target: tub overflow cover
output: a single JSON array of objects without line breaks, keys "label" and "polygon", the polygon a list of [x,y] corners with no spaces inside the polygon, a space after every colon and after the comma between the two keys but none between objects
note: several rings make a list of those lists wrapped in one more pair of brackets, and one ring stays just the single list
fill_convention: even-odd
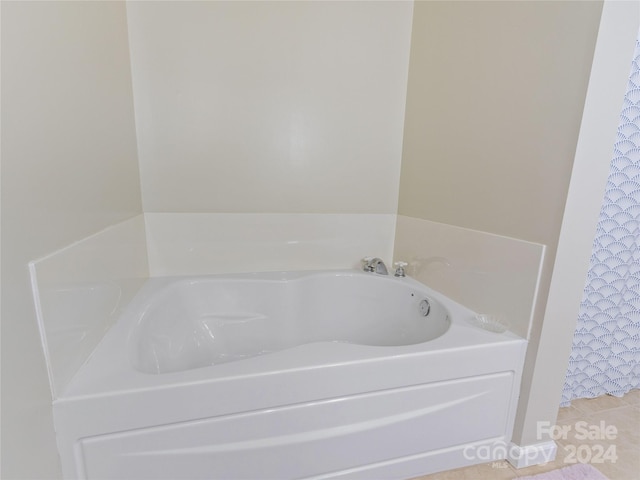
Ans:
[{"label": "tub overflow cover", "polygon": [[423,299],[419,304],[419,308],[421,313],[423,316],[427,316],[430,312],[430,305],[427,299]]}]

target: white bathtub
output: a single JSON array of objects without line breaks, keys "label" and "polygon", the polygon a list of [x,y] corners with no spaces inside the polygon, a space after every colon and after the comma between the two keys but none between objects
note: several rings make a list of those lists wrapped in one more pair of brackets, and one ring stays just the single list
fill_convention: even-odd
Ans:
[{"label": "white bathtub", "polygon": [[354,271],[334,272],[268,273],[202,277],[173,277],[150,279],[54,404],[54,417],[65,478],[154,479],[204,478],[208,479],[361,478],[405,478],[487,461],[486,451],[497,451],[489,460],[500,459],[510,440],[526,342],[512,334],[487,332],[468,322],[476,314],[414,280]]}]

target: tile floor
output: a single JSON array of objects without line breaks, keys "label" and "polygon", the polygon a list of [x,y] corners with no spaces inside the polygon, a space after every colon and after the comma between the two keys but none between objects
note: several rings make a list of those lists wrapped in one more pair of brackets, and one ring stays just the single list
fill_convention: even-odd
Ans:
[{"label": "tile floor", "polygon": [[[516,469],[505,461],[488,463],[419,477],[413,480],[512,480],[520,477],[538,474],[570,465],[572,460],[585,462],[590,459],[590,463],[611,480],[640,480],[640,390],[636,389],[621,398],[606,395],[598,398],[574,400],[570,407],[560,408],[556,425],[570,427],[565,437],[557,439],[558,449],[556,459],[550,463],[520,469]],[[594,431],[589,428],[596,428],[596,436],[602,432],[603,436],[608,433],[611,439],[579,439]],[[606,431],[607,426],[614,426],[618,432]]]}]

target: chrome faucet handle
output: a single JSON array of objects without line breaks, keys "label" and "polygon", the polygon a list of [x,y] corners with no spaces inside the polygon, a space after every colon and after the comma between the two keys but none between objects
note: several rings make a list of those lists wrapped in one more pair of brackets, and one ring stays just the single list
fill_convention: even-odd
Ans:
[{"label": "chrome faucet handle", "polygon": [[367,272],[372,272],[381,275],[388,275],[388,272],[383,260],[377,257],[366,257],[362,259],[363,265],[363,270]]},{"label": "chrome faucet handle", "polygon": [[394,276],[399,277],[406,277],[405,268],[408,264],[407,262],[401,261],[398,261],[394,262],[395,271]]},{"label": "chrome faucet handle", "polygon": [[363,270],[367,272],[372,272],[374,271],[374,267],[372,264],[373,257],[364,257],[361,261],[363,265]]}]

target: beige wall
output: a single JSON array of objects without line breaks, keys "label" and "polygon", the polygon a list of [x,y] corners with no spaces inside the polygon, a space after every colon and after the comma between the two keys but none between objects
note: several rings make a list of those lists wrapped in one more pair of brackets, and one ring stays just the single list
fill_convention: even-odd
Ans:
[{"label": "beige wall", "polygon": [[27,267],[29,261],[141,212],[125,9],[124,4],[115,2],[3,2],[1,23],[2,139],[2,399],[2,478],[57,478],[60,474],[51,416],[51,395],[35,315]]},{"label": "beige wall", "polygon": [[427,1],[415,5],[399,205],[399,214],[485,231],[554,246],[557,240],[570,175],[602,2],[479,1]]},{"label": "beige wall", "polygon": [[[518,444],[535,442],[532,415],[556,409],[560,398],[550,401],[544,383],[531,385],[534,370],[541,378],[554,372],[535,370],[544,313],[576,145],[603,2],[503,2],[462,2],[430,1],[415,4],[398,214],[492,233],[547,245],[534,312],[514,440]],[[567,364],[560,363],[556,370],[563,376]]]},{"label": "beige wall", "polygon": [[519,443],[526,444],[541,440],[536,435],[536,425],[538,421],[556,422],[557,404],[560,400],[565,379],[565,367],[568,363],[574,333],[592,251],[594,237],[612,157],[618,125],[640,23],[640,3],[607,0],[604,4],[582,120],[555,261],[538,349],[530,354],[529,364],[535,364],[527,381],[527,389],[521,393],[519,414],[515,435]]},{"label": "beige wall", "polygon": [[249,213],[363,213],[396,214],[413,3],[405,2],[131,2],[127,5],[144,210],[150,212]]}]

